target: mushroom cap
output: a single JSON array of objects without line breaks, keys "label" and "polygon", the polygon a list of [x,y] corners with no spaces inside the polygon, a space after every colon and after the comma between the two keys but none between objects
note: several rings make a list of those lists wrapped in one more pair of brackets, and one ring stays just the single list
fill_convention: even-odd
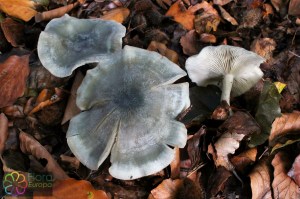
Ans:
[{"label": "mushroom cap", "polygon": [[231,96],[236,96],[240,95],[244,93],[257,83],[262,77],[263,73],[259,67],[261,63],[265,62],[265,59],[253,52],[244,49],[244,48],[226,45],[215,46],[210,46],[203,48],[199,54],[189,57],[186,62],[186,68],[190,79],[194,82],[199,86],[216,85],[222,88],[222,80],[225,75],[229,74],[233,75],[234,78],[231,92]]},{"label": "mushroom cap", "polygon": [[72,118],[67,133],[67,141],[71,150],[78,159],[90,169],[97,169],[111,152],[111,165],[109,172],[113,177],[125,180],[138,178],[158,172],[170,164],[174,157],[174,150],[168,146],[184,147],[187,139],[187,131],[184,125],[176,120],[177,115],[190,106],[189,93],[189,83],[172,84],[177,80],[187,74],[179,66],[173,63],[163,56],[157,53],[129,46],[125,46],[123,50],[102,59],[97,67],[88,71],[77,92],[77,106],[84,111]]},{"label": "mushroom cap", "polygon": [[47,25],[44,31],[40,34],[37,48],[39,57],[42,64],[46,68],[54,75],[58,77],[63,77],[71,75],[73,70],[82,65],[89,63],[97,62],[104,54],[111,53],[122,49],[122,38],[125,34],[126,30],[124,26],[116,22],[98,19],[77,19],[66,14],[63,17],[51,20]]}]

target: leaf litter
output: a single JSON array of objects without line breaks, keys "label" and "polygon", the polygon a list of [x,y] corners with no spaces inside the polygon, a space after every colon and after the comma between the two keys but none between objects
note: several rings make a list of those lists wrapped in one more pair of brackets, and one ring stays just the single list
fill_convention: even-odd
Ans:
[{"label": "leaf litter", "polygon": [[[86,194],[101,198],[113,197],[134,198],[177,198],[200,198],[205,196],[212,198],[228,198],[232,197],[249,198],[299,198],[299,138],[298,120],[300,103],[299,96],[299,48],[299,2],[295,0],[287,1],[243,1],[218,0],[192,1],[145,0],[133,1],[119,0],[111,2],[105,1],[52,1],[42,6],[41,1],[0,1],[1,20],[0,43],[0,133],[1,159],[3,166],[2,171],[17,171],[29,172],[34,169],[38,172],[48,172],[65,180],[55,182],[54,194],[72,195],[73,198]],[[260,66],[264,73],[263,80],[245,94],[231,99],[233,115],[219,120],[214,119],[219,110],[220,90],[214,86],[196,87],[186,76],[178,82],[189,81],[191,106],[182,119],[188,129],[189,138],[185,148],[178,150],[171,166],[156,174],[128,182],[112,178],[108,172],[109,160],[95,172],[84,167],[71,153],[66,143],[65,137],[69,120],[79,112],[75,109],[76,84],[80,84],[80,80],[74,80],[74,76],[67,78],[57,78],[52,75],[40,64],[35,51],[38,36],[50,19],[66,14],[79,18],[104,18],[118,21],[125,25],[127,31],[122,45],[130,45],[158,52],[167,57],[185,70],[185,60],[207,46],[226,44],[250,49],[268,60]],[[52,104],[48,102],[55,93],[55,89],[63,91],[64,96]],[[75,72],[84,76],[87,70],[95,66],[89,64]],[[51,92],[44,97],[38,97],[44,88]],[[72,191],[63,187],[75,187]]]}]

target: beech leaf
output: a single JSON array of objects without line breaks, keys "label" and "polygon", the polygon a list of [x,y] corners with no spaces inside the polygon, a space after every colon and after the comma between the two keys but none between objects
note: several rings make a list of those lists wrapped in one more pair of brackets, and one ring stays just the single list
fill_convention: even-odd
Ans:
[{"label": "beech leaf", "polygon": [[11,105],[15,102],[17,98],[22,96],[25,90],[26,86],[26,81],[29,74],[29,55],[20,56],[12,55],[2,63],[0,63],[0,108],[10,105]]},{"label": "beech leaf", "polygon": [[270,184],[271,183],[270,178],[268,166],[267,167],[267,162],[263,160],[258,164],[255,167],[252,171],[249,176],[251,181],[252,199],[272,199],[272,196]]},{"label": "beech leaf", "polygon": [[53,158],[49,152],[36,140],[33,137],[28,134],[24,132],[20,132],[19,138],[20,140],[20,147],[23,153],[32,154],[35,158],[40,159],[47,159],[46,170],[53,175],[55,179],[64,179],[68,178],[68,176]]},{"label": "beech leaf", "polygon": [[279,101],[281,97],[276,87],[273,83],[266,81],[264,85],[263,90],[260,96],[257,111],[255,117],[255,118],[257,122],[260,126],[262,130],[260,134],[256,134],[252,136],[249,145],[252,146],[256,146],[264,143],[268,138],[270,134],[272,124],[276,117],[280,117],[281,115],[281,110],[279,105]]},{"label": "beech leaf", "polygon": [[0,0],[0,10],[11,16],[21,19],[25,21],[28,21],[37,13],[35,9],[34,10],[35,4],[33,1],[29,0]]},{"label": "beech leaf", "polygon": [[284,160],[284,156],[287,156],[287,154],[279,153],[277,153],[272,161],[272,164],[274,168],[274,179],[272,183],[272,186],[274,194],[274,198],[296,198],[300,198],[300,189],[298,185],[293,181],[293,179],[288,176],[285,167],[284,162],[285,164],[286,160]]},{"label": "beech leaf", "polygon": [[280,117],[275,119],[274,123],[273,121],[271,132],[269,138],[269,145],[271,146],[275,145],[275,141],[279,138],[284,136],[288,134],[300,134],[300,113],[299,111],[295,111],[291,113],[285,113]]}]

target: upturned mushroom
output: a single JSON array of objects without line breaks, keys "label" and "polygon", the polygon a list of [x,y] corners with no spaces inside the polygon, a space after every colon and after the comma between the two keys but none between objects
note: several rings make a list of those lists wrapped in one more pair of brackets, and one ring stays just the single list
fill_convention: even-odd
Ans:
[{"label": "upturned mushroom", "polygon": [[253,86],[263,77],[263,73],[259,67],[261,63],[265,62],[265,59],[253,52],[244,49],[244,48],[226,45],[221,45],[216,47],[210,46],[203,48],[201,52],[197,55],[192,56],[187,59],[186,64],[186,68],[190,79],[194,82],[199,86],[216,85],[222,89],[221,101],[225,100],[230,105],[230,96],[234,97],[242,94],[249,90]]},{"label": "upturned mushroom", "polygon": [[51,20],[47,25],[44,31],[40,34],[37,47],[38,55],[43,66],[47,69],[54,75],[58,77],[63,77],[71,75],[72,71],[78,67],[88,63],[98,62],[102,57],[122,49],[122,38],[125,34],[126,30],[124,26],[116,22],[98,19],[77,19],[66,14],[63,17]]},{"label": "upturned mushroom", "polygon": [[172,84],[177,80],[187,74],[180,67],[158,53],[129,46],[125,46],[123,50],[101,60],[100,64],[93,69],[89,70],[78,90],[76,102],[82,112],[71,119],[67,135],[67,142],[74,155],[85,165],[91,169],[97,169],[111,152],[110,160],[112,164],[109,171],[113,177],[125,180],[135,179],[152,174],[161,170],[170,164],[174,157],[174,150],[169,146],[184,147],[187,140],[187,131],[184,125],[175,118],[190,105],[189,94],[189,83]]}]

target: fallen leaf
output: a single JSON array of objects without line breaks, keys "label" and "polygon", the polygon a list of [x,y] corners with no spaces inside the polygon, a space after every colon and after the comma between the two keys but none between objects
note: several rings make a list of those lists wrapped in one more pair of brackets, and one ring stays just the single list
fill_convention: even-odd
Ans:
[{"label": "fallen leaf", "polygon": [[229,179],[230,178],[232,177],[232,173],[228,171],[228,170],[223,167],[219,167],[215,169],[209,177],[208,181],[208,185],[207,189],[212,196],[216,196],[218,193],[223,192],[225,188],[228,183]]},{"label": "fallen leaf", "polygon": [[231,2],[233,0],[213,0],[213,3],[216,5],[221,5],[222,6],[227,4]]},{"label": "fallen leaf", "polygon": [[77,168],[78,170],[80,166],[80,162],[76,157],[72,157],[64,155],[60,155],[60,158],[62,162],[66,162],[70,164],[71,167],[77,170]]},{"label": "fallen leaf", "polygon": [[190,31],[185,34],[185,35],[180,38],[180,43],[182,47],[183,51],[184,54],[189,55],[194,55],[198,53],[199,53],[200,49],[199,40],[197,37],[197,32],[196,34],[195,30],[190,30]]},{"label": "fallen leaf", "polygon": [[292,167],[288,173],[288,176],[292,178],[299,187],[300,187],[300,155],[298,155],[295,159],[293,164]]},{"label": "fallen leaf", "polygon": [[279,93],[281,93],[286,86],[286,84],[284,83],[278,82],[274,82],[274,84],[276,87]]},{"label": "fallen leaf", "polygon": [[288,134],[298,134],[299,136],[300,128],[300,113],[299,111],[295,111],[291,113],[286,113],[282,114],[282,116],[275,119],[274,123],[273,121],[271,132],[269,138],[269,145],[272,146],[274,145],[277,139],[284,136]]},{"label": "fallen leaf", "polygon": [[273,55],[273,51],[275,50],[276,46],[276,42],[271,38],[256,38],[252,43],[250,48],[251,50],[252,51],[265,58],[267,61],[271,59]]},{"label": "fallen leaf", "polygon": [[257,152],[257,148],[251,148],[231,158],[230,161],[234,166],[236,169],[238,171],[242,173],[244,172],[246,167],[252,164],[256,161]]},{"label": "fallen leaf", "polygon": [[260,8],[253,8],[255,9],[246,10],[244,11],[241,24],[240,24],[239,28],[253,28],[258,25],[262,18],[262,12]]},{"label": "fallen leaf", "polygon": [[0,10],[11,16],[21,19],[25,21],[29,21],[36,13],[35,9],[35,5],[34,1],[28,0],[0,0]]},{"label": "fallen leaf", "polygon": [[19,136],[20,142],[20,147],[23,153],[31,154],[37,159],[45,159],[47,160],[46,169],[48,172],[52,174],[55,179],[64,179],[69,178],[68,176],[62,169],[47,150],[36,140],[31,136],[30,135],[23,132],[20,132]]},{"label": "fallen leaf", "polygon": [[23,44],[24,30],[24,25],[20,23],[19,23],[14,20],[10,18],[5,18],[1,23],[1,27],[5,36],[5,37],[10,44],[14,47],[18,47],[22,45]]},{"label": "fallen leaf", "polygon": [[10,105],[12,106],[7,106],[3,108],[2,109],[3,113],[8,116],[16,118],[23,118],[24,116],[23,107],[19,105]]},{"label": "fallen leaf", "polygon": [[276,87],[273,83],[266,81],[264,84],[263,90],[259,98],[259,102],[256,113],[255,118],[257,122],[260,126],[262,130],[260,134],[255,134],[251,136],[251,139],[249,145],[252,146],[256,146],[264,143],[269,137],[271,130],[271,128],[272,124],[276,117],[280,117],[281,115],[281,111],[279,105],[279,101],[281,97]]},{"label": "fallen leaf", "polygon": [[15,102],[17,98],[22,96],[25,90],[26,86],[26,81],[29,74],[29,55],[20,56],[12,55],[2,63],[0,63],[0,108],[10,105],[11,105]]},{"label": "fallen leaf", "polygon": [[271,183],[269,170],[267,165],[267,161],[263,160],[262,160],[258,163],[260,164],[257,164],[249,175],[251,181],[252,199],[272,199],[271,187],[270,186]]},{"label": "fallen leaf", "polygon": [[217,39],[213,34],[206,33],[202,33],[200,36],[200,41],[204,43],[216,43]]},{"label": "fallen leaf", "polygon": [[175,147],[174,149],[175,153],[173,161],[170,164],[171,172],[171,176],[169,176],[173,179],[176,179],[180,177],[180,151],[178,147]]},{"label": "fallen leaf", "polygon": [[171,61],[177,64],[178,64],[178,58],[179,60],[178,54],[174,51],[170,49],[168,49],[166,45],[162,43],[155,41],[151,41],[151,42],[148,47],[147,50],[152,51],[153,51],[157,52],[166,57]]},{"label": "fallen leaf", "polygon": [[101,190],[95,190],[94,188],[89,181],[83,180],[76,180],[72,178],[67,178],[69,179],[60,180],[56,180],[54,184],[53,183],[52,194],[51,196],[46,196],[40,195],[43,193],[37,192],[39,193],[34,193],[33,199],[74,199],[78,198],[87,199],[109,199],[109,198],[105,192]]},{"label": "fallen leaf", "polygon": [[284,157],[287,157],[287,154],[279,153],[277,153],[273,159],[272,164],[274,168],[274,178],[272,184],[272,186],[274,194],[274,198],[289,198],[293,199],[300,198],[300,189],[298,185],[293,181],[293,179],[288,176],[286,171],[285,166],[286,161]]},{"label": "fallen leaf", "polygon": [[206,199],[206,194],[204,189],[202,185],[199,181],[199,178],[196,178],[196,181],[194,181],[188,178],[184,178],[182,181],[182,183],[178,190],[178,193],[176,199],[184,199],[182,198],[189,199]]},{"label": "fallen leaf", "polygon": [[[200,87],[196,86],[191,88],[189,93],[192,106],[190,111],[183,117],[182,122],[186,124],[186,125],[190,125],[193,123],[199,123],[208,117],[219,104],[220,103],[220,99],[221,93],[219,88],[215,86]],[[205,95],[202,94],[205,93]]]},{"label": "fallen leaf", "polygon": [[273,8],[270,4],[266,3],[267,4],[263,4],[263,10],[264,8],[263,17],[264,19],[268,17],[270,16],[268,15],[273,15],[274,14],[273,9]]},{"label": "fallen leaf", "polygon": [[217,31],[217,28],[219,24],[221,19],[218,13],[213,7],[212,5],[205,1],[201,2],[203,3],[197,4],[197,8],[199,9],[203,9],[203,12],[199,14],[196,15],[195,20],[195,29],[198,34],[207,33],[211,32],[213,29],[213,31]]},{"label": "fallen leaf", "polygon": [[4,115],[6,114],[1,113],[0,116],[0,154],[1,156],[5,148],[5,144],[8,137],[8,120],[6,116]]},{"label": "fallen leaf", "polygon": [[130,13],[130,10],[127,8],[121,7],[119,8],[118,8],[111,10],[107,12],[102,16],[101,15],[100,19],[108,20],[112,20],[117,22],[122,23],[126,20]]},{"label": "fallen leaf", "polygon": [[64,114],[61,124],[64,124],[76,115],[80,113],[82,111],[77,107],[76,102],[76,96],[77,90],[79,87],[84,77],[84,76],[81,71],[77,71],[72,86],[70,93],[70,94]]},{"label": "fallen leaf", "polygon": [[177,197],[178,191],[180,187],[181,186],[182,186],[183,181],[179,179],[174,180],[170,179],[166,179],[154,189],[151,192],[152,198],[155,199],[176,199]]},{"label": "fallen leaf", "polygon": [[277,12],[278,12],[282,9],[286,9],[286,5],[287,5],[289,1],[283,0],[271,0],[272,5],[273,5]]},{"label": "fallen leaf", "polygon": [[300,142],[300,139],[295,139],[297,140],[288,140],[284,143],[276,143],[274,147],[272,148],[271,153],[272,154],[277,150],[291,145],[295,143]]},{"label": "fallen leaf", "polygon": [[222,17],[233,25],[238,25],[238,23],[235,18],[232,17],[222,6],[218,6],[221,12],[221,15]]},{"label": "fallen leaf", "polygon": [[201,4],[197,4],[193,6],[188,7],[188,9],[187,10],[184,4],[181,0],[179,0],[173,4],[169,9],[165,15],[168,16],[172,16],[176,22],[180,23],[182,26],[188,30],[192,30],[194,27],[195,12],[203,7],[199,5]]},{"label": "fallen leaf", "polygon": [[189,157],[191,161],[191,168],[193,169],[200,164],[201,160],[201,153],[203,150],[204,149],[200,147],[203,146],[203,140],[206,133],[206,129],[203,125],[187,142],[187,150]]},{"label": "fallen leaf", "polygon": [[[289,65],[290,74],[287,80],[287,88],[298,103],[299,103],[300,99],[300,61],[299,57],[295,56],[292,57],[292,58],[288,60],[288,63],[284,59],[284,64],[290,64]],[[297,54],[300,53],[299,49],[298,51],[294,52]]]},{"label": "fallen leaf", "polygon": [[229,154],[234,154],[236,150],[240,145],[240,141],[244,139],[245,136],[249,136],[252,134],[260,132],[260,128],[254,119],[248,114],[241,111],[236,112],[230,117],[219,127],[219,131],[223,133],[219,138],[214,145],[215,146],[216,154],[215,164],[218,168],[218,166],[223,166],[230,171],[234,170],[234,168],[228,157]]}]

